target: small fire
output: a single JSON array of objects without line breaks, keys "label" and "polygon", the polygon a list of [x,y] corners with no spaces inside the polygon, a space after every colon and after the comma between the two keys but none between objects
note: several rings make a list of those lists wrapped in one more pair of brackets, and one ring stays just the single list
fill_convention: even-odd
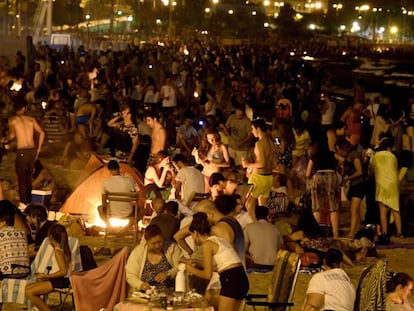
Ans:
[{"label": "small fire", "polygon": [[129,223],[129,219],[110,218],[109,221],[111,227],[126,227]]}]

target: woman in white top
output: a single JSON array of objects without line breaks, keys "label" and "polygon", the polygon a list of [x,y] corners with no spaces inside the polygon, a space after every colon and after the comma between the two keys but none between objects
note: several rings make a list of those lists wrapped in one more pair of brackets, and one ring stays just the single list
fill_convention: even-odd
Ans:
[{"label": "woman in white top", "polygon": [[[192,259],[184,260],[186,264],[186,271],[198,277],[210,280],[213,272],[213,266],[216,265],[220,277],[221,287],[218,305],[218,311],[238,311],[241,301],[247,294],[249,287],[249,282],[240,258],[232,245],[225,240],[219,237],[210,235],[210,226],[207,220],[207,214],[199,212],[193,215],[193,219],[189,229],[196,245],[201,245],[203,256],[203,263]],[[202,268],[194,267],[201,265]]]}]

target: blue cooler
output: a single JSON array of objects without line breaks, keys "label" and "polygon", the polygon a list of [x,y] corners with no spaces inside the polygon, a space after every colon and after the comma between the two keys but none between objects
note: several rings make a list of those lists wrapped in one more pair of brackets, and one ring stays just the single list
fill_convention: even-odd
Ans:
[{"label": "blue cooler", "polygon": [[32,194],[31,198],[31,202],[34,203],[39,203],[45,206],[45,207],[49,207],[51,199],[52,193],[52,191],[50,190],[46,191],[42,190],[32,190],[31,194]]}]

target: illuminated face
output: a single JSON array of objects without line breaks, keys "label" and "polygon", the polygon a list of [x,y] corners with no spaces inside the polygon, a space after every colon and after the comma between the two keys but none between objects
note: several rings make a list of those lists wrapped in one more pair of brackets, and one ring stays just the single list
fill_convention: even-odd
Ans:
[{"label": "illuminated face", "polygon": [[207,134],[207,140],[209,143],[210,144],[217,144],[219,142],[219,138],[217,134]]},{"label": "illuminated face", "polygon": [[403,300],[404,302],[411,293],[412,288],[414,283],[410,282],[405,286],[401,286],[400,293],[399,297]]},{"label": "illuminated face", "polygon": [[36,218],[35,218],[30,215],[26,215],[26,219],[29,225],[35,225],[36,223]]},{"label": "illuminated face", "polygon": [[128,108],[124,109],[121,113],[121,114],[124,119],[131,116],[130,110],[131,109]]},{"label": "illuminated face", "polygon": [[147,243],[148,252],[159,254],[161,254],[163,249],[164,240],[162,236],[160,235],[153,237],[148,240]]},{"label": "illuminated face", "polygon": [[230,195],[234,193],[235,192],[238,185],[237,181],[236,181],[232,179],[228,179],[226,184],[225,187],[224,191],[225,193]]},{"label": "illuminated face", "polygon": [[253,136],[257,138],[258,136],[258,131],[252,124],[251,128],[251,132]]},{"label": "illuminated face", "polygon": [[149,127],[153,128],[155,121],[154,119],[150,117],[146,117],[146,122]]},{"label": "illuminated face", "polygon": [[244,114],[244,112],[242,110],[238,109],[236,109],[235,114],[236,118],[239,119],[239,120],[243,118]]}]

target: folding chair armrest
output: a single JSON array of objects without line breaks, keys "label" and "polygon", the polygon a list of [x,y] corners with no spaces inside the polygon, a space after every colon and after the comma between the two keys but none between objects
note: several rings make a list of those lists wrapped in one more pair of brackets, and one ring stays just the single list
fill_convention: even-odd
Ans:
[{"label": "folding chair armrest", "polygon": [[267,295],[265,294],[247,294],[245,298],[246,300],[257,299],[262,299],[267,298]]},{"label": "folding chair armrest", "polygon": [[295,304],[292,302],[273,302],[255,301],[246,301],[246,305],[253,306],[265,306],[273,308],[276,307],[280,307],[284,306],[285,307],[292,306]]}]

